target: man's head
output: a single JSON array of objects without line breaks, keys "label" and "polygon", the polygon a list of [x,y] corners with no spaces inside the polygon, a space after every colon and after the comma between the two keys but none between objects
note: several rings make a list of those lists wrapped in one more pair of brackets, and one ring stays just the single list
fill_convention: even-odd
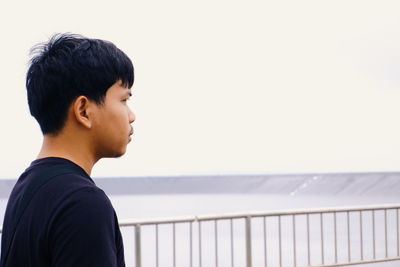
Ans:
[{"label": "man's head", "polygon": [[134,116],[126,104],[134,79],[134,74],[132,62],[126,55],[113,44],[103,40],[86,38],[82,36],[70,34],[57,34],[51,38],[49,42],[35,46],[32,50],[33,57],[27,75],[26,84],[29,108],[32,115],[37,120],[44,135],[56,136],[61,133],[72,118],[79,129],[86,130],[93,140],[93,145],[101,157],[106,156],[119,156],[126,151],[102,151],[105,147],[96,148],[100,142],[118,143],[123,136],[128,141],[132,129],[130,125],[134,120]]}]

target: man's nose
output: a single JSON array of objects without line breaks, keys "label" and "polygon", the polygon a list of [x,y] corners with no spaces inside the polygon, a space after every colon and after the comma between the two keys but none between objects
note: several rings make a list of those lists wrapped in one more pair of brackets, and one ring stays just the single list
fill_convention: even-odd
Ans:
[{"label": "man's nose", "polygon": [[131,109],[129,107],[129,123],[133,123],[134,122],[136,118],[135,115]]}]

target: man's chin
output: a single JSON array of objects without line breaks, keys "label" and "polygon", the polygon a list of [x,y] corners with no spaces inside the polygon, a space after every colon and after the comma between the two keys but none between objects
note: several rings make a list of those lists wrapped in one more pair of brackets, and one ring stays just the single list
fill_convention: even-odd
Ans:
[{"label": "man's chin", "polygon": [[122,156],[126,153],[127,150],[125,146],[125,149],[124,149],[120,151],[114,151],[103,156],[102,158],[118,158]]}]

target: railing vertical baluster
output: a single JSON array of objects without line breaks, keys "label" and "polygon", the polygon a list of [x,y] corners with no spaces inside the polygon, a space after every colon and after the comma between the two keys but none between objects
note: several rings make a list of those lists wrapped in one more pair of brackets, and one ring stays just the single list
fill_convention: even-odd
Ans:
[{"label": "railing vertical baluster", "polygon": [[372,210],[372,220],[373,236],[373,259],[376,259],[376,239],[375,228],[376,230],[375,225],[375,210]]},{"label": "railing vertical baluster", "polygon": [[338,261],[338,257],[337,242],[337,219],[336,212],[333,213],[334,217],[334,238],[335,254],[335,263],[339,262]]},{"label": "railing vertical baluster", "polygon": [[281,238],[282,240],[281,233],[281,215],[278,215],[278,226],[279,240],[278,238],[279,244],[279,266],[282,267],[282,242]]},{"label": "railing vertical baluster", "polygon": [[296,224],[296,218],[294,214],[292,217],[292,219],[293,241],[293,255],[294,265],[293,263],[294,267],[298,266],[297,265],[296,260],[296,230],[295,232]]},{"label": "railing vertical baluster", "polygon": [[267,242],[266,225],[266,218],[264,215],[263,220],[263,224],[264,240],[264,263],[265,267],[267,267]]},{"label": "railing vertical baluster", "polygon": [[347,213],[347,227],[348,243],[348,262],[351,262],[351,247],[350,230],[350,215],[349,211],[345,212]]},{"label": "railing vertical baluster", "polygon": [[252,257],[251,238],[251,217],[249,216],[247,216],[245,220],[246,239],[246,267],[251,267],[252,265]]},{"label": "railing vertical baluster", "polygon": [[158,224],[155,224],[156,238],[156,267],[159,267],[159,243],[158,228]]},{"label": "railing vertical baluster", "polygon": [[189,243],[190,247],[190,267],[193,267],[193,223],[191,220],[189,229],[190,233],[190,241],[189,239],[190,245]]},{"label": "railing vertical baluster", "polygon": [[360,209],[359,213],[360,229],[360,248],[361,258],[361,262],[364,258],[363,247],[363,229],[362,216],[362,212]]},{"label": "railing vertical baluster", "polygon": [[218,229],[217,220],[215,220],[214,223],[214,227],[215,243],[215,266],[218,267]]},{"label": "railing vertical baluster", "polygon": [[397,237],[397,256],[400,256],[400,238],[399,234],[400,236],[399,227],[399,209],[396,209],[396,221],[397,229],[396,227]]},{"label": "railing vertical baluster", "polygon": [[387,259],[388,255],[388,238],[387,223],[387,209],[384,209],[385,221],[385,229],[384,227],[385,231],[385,256]]},{"label": "railing vertical baluster", "polygon": [[230,232],[231,248],[231,266],[234,267],[234,245],[233,228],[233,220],[231,217],[230,222]]},{"label": "railing vertical baluster", "polygon": [[173,223],[173,266],[175,267],[176,265],[176,236],[175,227],[175,223]]},{"label": "railing vertical baluster", "polygon": [[135,264],[136,262],[135,266],[137,267],[141,267],[141,233],[140,224],[137,224],[133,227],[135,227]]},{"label": "railing vertical baluster", "polygon": [[324,256],[324,235],[323,218],[323,214],[321,211],[320,216],[320,226],[321,234],[320,232],[321,236],[321,261],[323,265],[325,263]]},{"label": "railing vertical baluster", "polygon": [[201,238],[202,234],[201,233],[201,221],[198,222],[199,226],[198,225],[199,229],[199,267],[202,267],[202,244],[201,240],[202,242]]},{"label": "railing vertical baluster", "polygon": [[311,257],[310,253],[311,255],[310,248],[310,229],[309,218],[309,214],[306,215],[307,232],[307,247],[308,265],[311,265]]}]

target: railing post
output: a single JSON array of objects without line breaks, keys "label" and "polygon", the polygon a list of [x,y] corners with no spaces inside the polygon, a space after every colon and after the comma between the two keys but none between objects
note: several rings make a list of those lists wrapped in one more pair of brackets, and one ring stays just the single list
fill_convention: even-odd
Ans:
[{"label": "railing post", "polygon": [[135,227],[135,254],[136,262],[135,266],[137,267],[141,267],[141,233],[140,224],[137,224],[133,227]]},{"label": "railing post", "polygon": [[251,238],[251,217],[249,216],[247,216],[245,220],[246,220],[245,226],[246,234],[246,267],[252,267],[252,257]]}]

